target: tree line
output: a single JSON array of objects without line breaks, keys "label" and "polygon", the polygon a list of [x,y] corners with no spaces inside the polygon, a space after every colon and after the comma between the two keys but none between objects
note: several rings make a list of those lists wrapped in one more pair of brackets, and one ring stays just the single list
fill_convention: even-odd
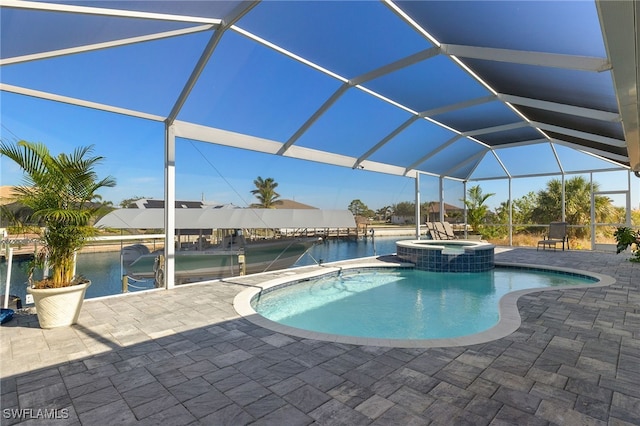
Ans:
[{"label": "tree line", "polygon": [[[562,180],[554,178],[548,181],[545,187],[537,192],[532,191],[521,197],[512,200],[512,220],[517,232],[540,233],[540,228],[533,226],[562,220]],[[460,201],[467,207],[467,223],[475,230],[490,238],[504,236],[508,233],[509,213],[509,200],[501,202],[493,211],[487,205],[487,200],[497,194],[491,193],[484,193],[480,185],[468,187],[466,199]],[[581,176],[576,176],[565,180],[565,221],[570,225],[585,225],[591,223],[591,183]],[[393,216],[415,216],[415,202],[406,201],[386,206],[376,210],[371,209],[359,199],[354,199],[347,208],[355,215],[380,220],[388,220]],[[603,195],[594,195],[596,223],[625,223],[626,208],[613,206],[611,198]],[[435,206],[438,202],[431,201],[420,204],[422,221],[426,221],[430,212],[436,212]],[[447,212],[447,220],[451,222],[464,222],[462,210]],[[581,238],[586,237],[589,232],[587,228],[570,228],[573,237]],[[634,211],[632,222],[640,225],[640,211]],[[593,181],[593,193],[600,191],[600,185]],[[506,226],[487,226],[489,224]]]}]

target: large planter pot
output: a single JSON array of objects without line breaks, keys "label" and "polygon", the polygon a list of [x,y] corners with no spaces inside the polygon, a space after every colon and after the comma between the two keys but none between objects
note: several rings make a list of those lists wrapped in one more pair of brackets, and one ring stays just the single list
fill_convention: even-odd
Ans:
[{"label": "large planter pot", "polygon": [[87,282],[67,287],[42,289],[27,288],[27,292],[33,295],[37,315],[40,327],[46,329],[67,326],[77,323],[85,295],[86,290],[91,283]]}]

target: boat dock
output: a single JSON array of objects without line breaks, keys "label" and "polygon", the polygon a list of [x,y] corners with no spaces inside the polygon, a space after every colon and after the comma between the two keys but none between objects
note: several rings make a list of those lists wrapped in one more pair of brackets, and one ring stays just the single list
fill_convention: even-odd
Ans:
[{"label": "boat dock", "polygon": [[[316,237],[326,239],[355,239],[365,237],[371,237],[371,229],[375,236],[410,236],[415,235],[415,227],[384,226],[378,225],[370,225],[365,227],[351,228],[318,228],[292,229],[282,229],[277,234],[281,237]],[[140,234],[138,235],[112,235],[100,238],[100,240],[90,243],[83,247],[82,252],[90,253],[112,251],[119,251],[122,247],[121,241],[127,241],[126,244],[133,240],[143,242],[153,251],[164,248],[164,234]],[[38,240],[36,235],[32,236],[9,236],[0,243],[0,258],[6,259],[6,242],[10,242],[13,251],[13,256],[17,258],[30,258],[38,249]],[[194,241],[197,236],[188,235],[181,235],[180,239],[186,243]]]},{"label": "boat dock", "polygon": [[307,228],[298,230],[288,229],[283,229],[278,232],[278,235],[284,237],[314,237],[326,239],[354,239],[363,235],[362,231],[358,232],[358,228]]},{"label": "boat dock", "polygon": [[0,240],[0,259],[6,260],[9,248],[11,248],[13,257],[18,258],[25,258],[32,257],[38,251],[39,243],[38,237],[34,235],[32,236],[21,236],[17,237],[13,236],[7,236]]}]

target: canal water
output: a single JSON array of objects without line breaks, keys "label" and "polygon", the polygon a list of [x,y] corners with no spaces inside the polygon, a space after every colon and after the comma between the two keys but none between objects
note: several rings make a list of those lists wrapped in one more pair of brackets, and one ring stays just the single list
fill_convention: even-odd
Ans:
[{"label": "canal water", "polygon": [[[312,247],[294,266],[305,266],[314,264],[318,262],[330,262],[355,258],[395,253],[395,241],[411,239],[411,237],[396,236],[392,237],[360,238],[356,240],[329,240]],[[91,280],[92,284],[87,290],[85,298],[94,298],[122,293],[122,274],[119,252],[104,252],[100,253],[80,253],[77,258],[77,273]],[[29,260],[14,260],[11,273],[10,294],[20,297],[25,305],[29,263]],[[135,281],[129,279],[129,292],[153,289],[153,280]],[[4,259],[0,263],[0,293],[5,294],[7,270],[7,265]],[[1,304],[5,300],[0,300]]]}]

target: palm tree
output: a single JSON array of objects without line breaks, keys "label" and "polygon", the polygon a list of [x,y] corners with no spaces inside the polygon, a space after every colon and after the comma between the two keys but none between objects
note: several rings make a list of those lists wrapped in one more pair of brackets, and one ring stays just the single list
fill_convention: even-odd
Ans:
[{"label": "palm tree", "polygon": [[281,196],[274,190],[278,185],[273,178],[268,178],[264,179],[259,176],[253,182],[256,188],[250,192],[258,198],[259,203],[252,204],[252,207],[265,208],[275,208],[275,204],[281,204],[280,200],[277,199]]},{"label": "palm tree", "polygon": [[[591,219],[590,213],[592,184],[582,176],[575,176],[565,181],[565,209],[566,221],[572,225],[582,225],[590,223]],[[533,212],[534,220],[538,223],[547,223],[562,219],[562,182],[558,179],[553,179],[547,182],[547,188],[538,192],[537,197],[537,206]],[[595,195],[595,214],[597,222],[604,223],[615,217],[615,210],[608,196]],[[569,230],[579,238],[584,238],[588,232],[585,228],[572,228]],[[599,186],[598,182],[593,182],[593,192],[599,192]]]},{"label": "palm tree", "polygon": [[16,145],[0,142],[0,154],[10,158],[22,168],[24,174],[23,185],[15,188],[16,201],[32,210],[31,219],[45,228],[41,233],[43,248],[37,259],[41,262],[46,258],[51,270],[51,277],[40,285],[48,287],[65,287],[73,284],[74,253],[85,245],[87,238],[95,234],[97,230],[91,226],[91,221],[103,209],[103,204],[93,202],[101,199],[96,192],[102,188],[115,186],[115,180],[110,176],[99,180],[94,169],[104,158],[100,156],[91,157],[93,146],[77,148],[71,155],[62,153],[54,157],[44,144],[19,141]]},{"label": "palm tree", "polygon": [[477,185],[468,189],[467,193],[468,197],[467,199],[463,200],[468,210],[467,213],[467,221],[471,226],[474,232],[481,233],[481,222],[482,222],[490,209],[484,204],[488,198],[494,195],[495,193],[483,194],[481,187]]}]

